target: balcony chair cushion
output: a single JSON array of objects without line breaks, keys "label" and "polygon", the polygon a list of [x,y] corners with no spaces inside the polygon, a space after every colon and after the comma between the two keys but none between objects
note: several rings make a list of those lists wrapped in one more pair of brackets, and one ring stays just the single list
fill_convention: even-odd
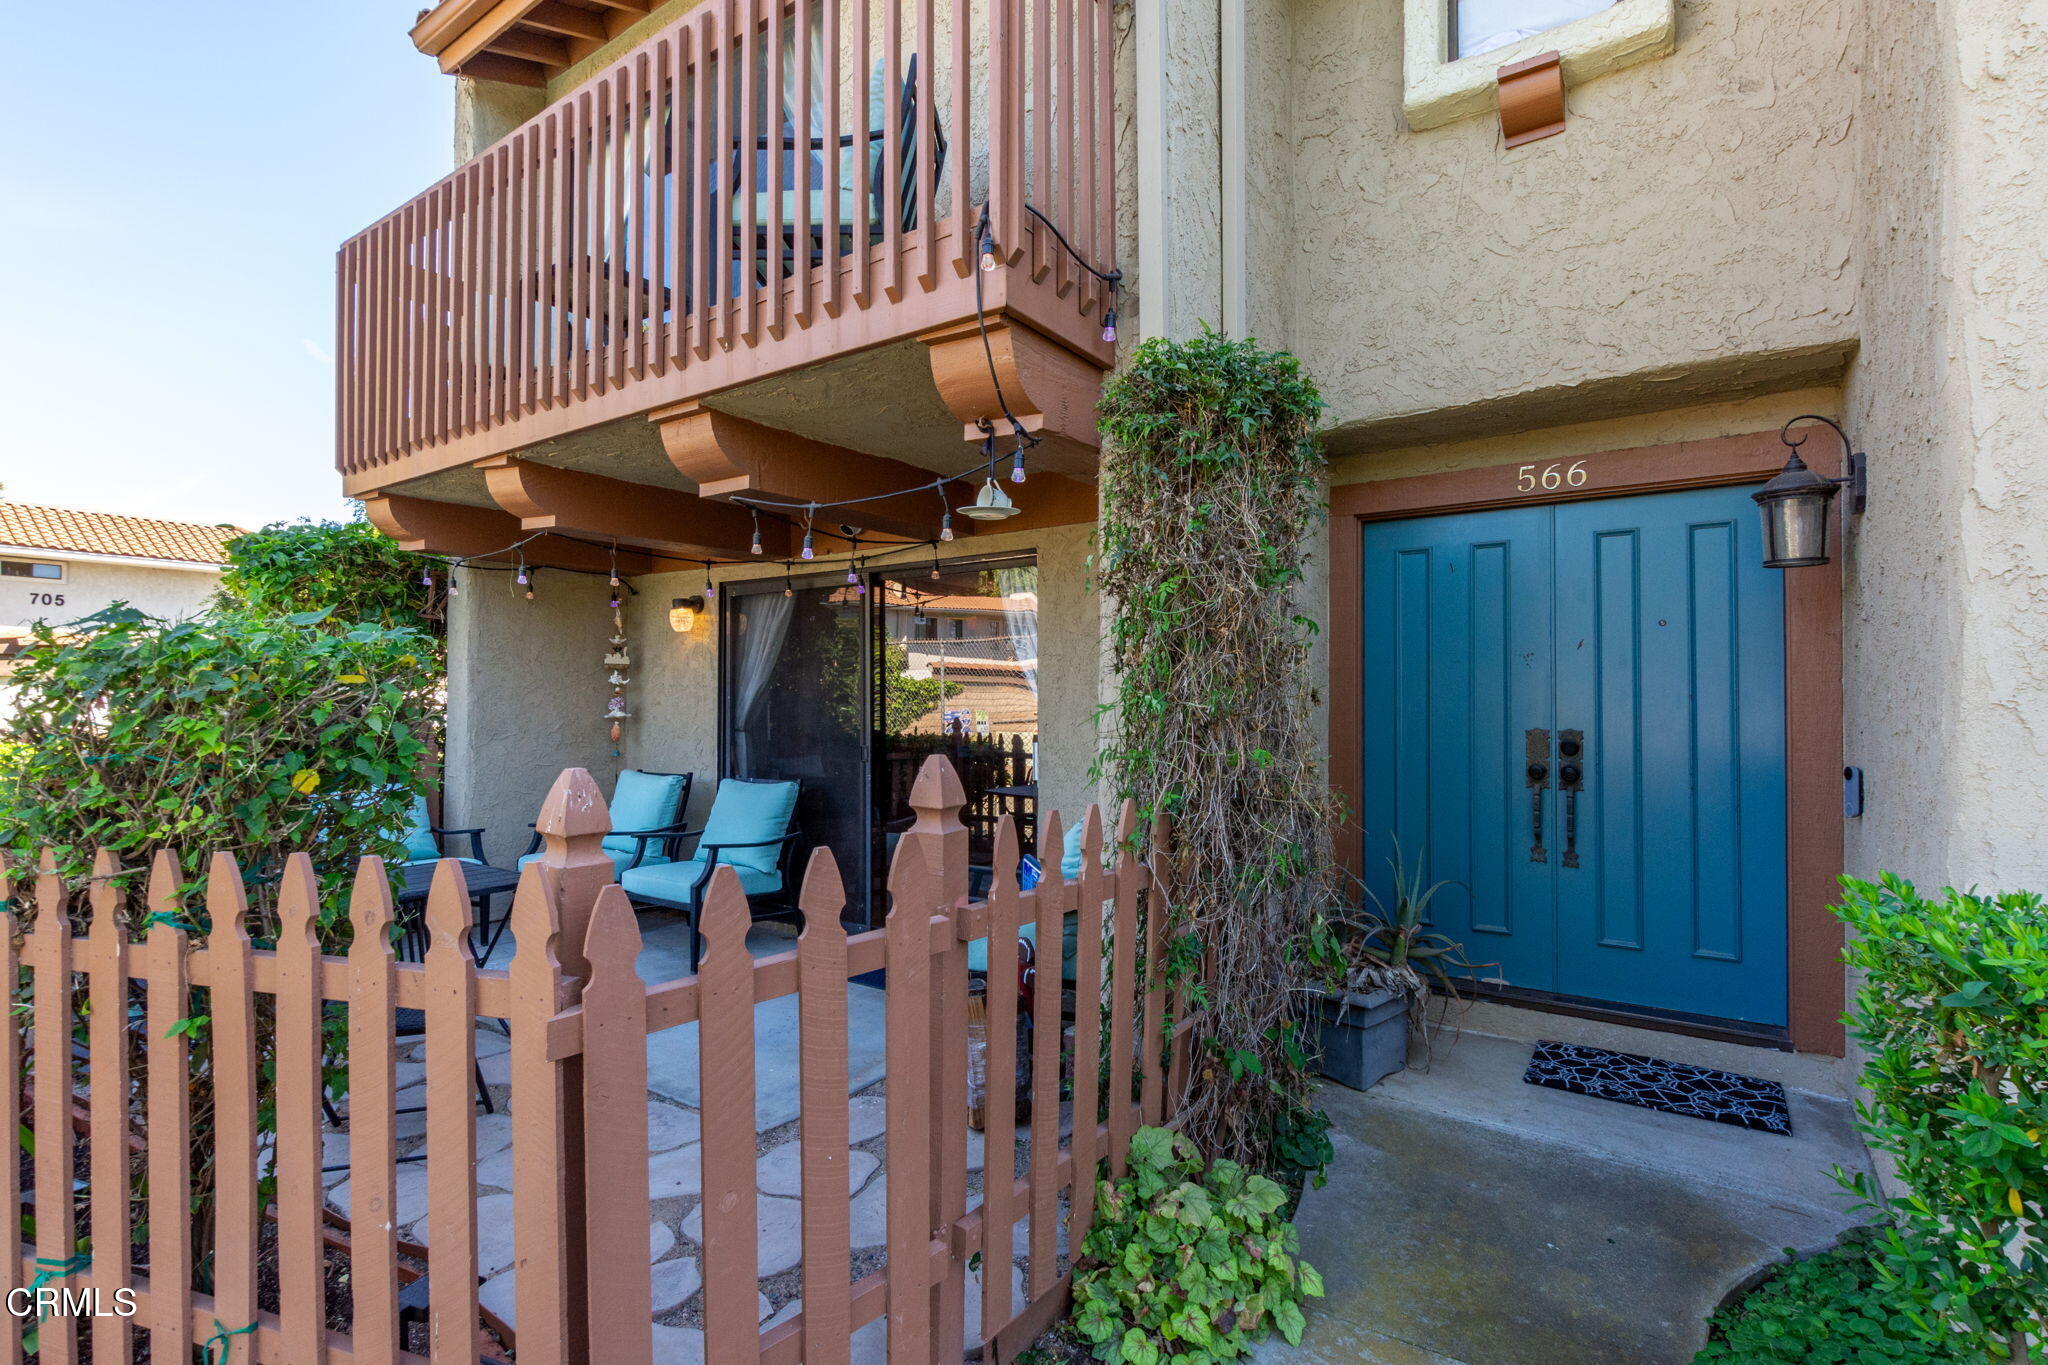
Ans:
[{"label": "balcony chair cushion", "polygon": [[[407,867],[425,865],[440,862],[441,858],[437,855],[433,857],[409,858],[401,865]],[[472,857],[463,856],[454,859],[460,863],[472,865],[481,865],[478,860]]]},{"label": "balcony chair cushion", "polygon": [[435,861],[441,856],[437,841],[431,830],[431,822],[425,796],[415,796],[409,811],[407,825],[401,836],[408,862]]},{"label": "balcony chair cushion", "polygon": [[[624,849],[603,846],[603,851],[614,863],[613,881],[617,881],[632,860],[633,855],[632,844],[636,841],[626,840],[628,847]],[[658,851],[658,845],[650,839],[648,855],[641,860],[642,867],[666,863],[671,860]],[[520,868],[541,857],[542,853],[537,852],[520,857],[516,863]]]},{"label": "balcony chair cushion", "polygon": [[[618,775],[610,808],[611,828],[622,831],[645,831],[673,825],[681,819],[679,808],[687,777],[681,774],[660,774],[628,769]],[[638,841],[620,834],[608,834],[601,843],[607,851],[624,853],[629,861]],[[657,851],[656,845],[649,844],[650,856]]]},{"label": "balcony chair cushion", "polygon": [[789,831],[800,785],[792,781],[749,781],[728,779],[721,781],[698,846],[702,850],[718,844],[762,844],[758,847],[725,849],[718,855],[721,862],[776,875],[779,890],[782,847],[761,842],[778,839]]},{"label": "balcony chair cushion", "polygon": [[[854,224],[858,201],[854,188],[862,148],[859,128],[849,130],[855,142],[838,150],[838,221],[841,231],[849,231]],[[870,74],[867,128],[885,131],[888,106],[883,60],[877,59]],[[781,222],[787,227],[798,222],[800,201],[794,185],[794,151],[784,151]],[[825,218],[825,190],[819,183],[826,177],[823,152],[815,152],[807,221],[822,226]],[[753,195],[756,229],[766,233],[774,197],[763,188]],[[870,188],[884,184],[881,159],[886,140],[868,142]],[[744,222],[744,201],[735,194],[731,204],[732,220],[736,227]],[[766,184],[768,153],[757,153],[756,166],[757,184]],[[785,100],[782,137],[794,140],[793,116]],[[822,121],[813,118],[810,136],[822,135]],[[871,232],[883,227],[878,220],[870,224]]]},{"label": "balcony chair cushion", "polygon": [[[698,878],[704,874],[705,866],[700,858],[681,862],[667,862],[657,865],[644,865],[622,873],[620,884],[629,895],[678,904],[687,904]],[[780,892],[784,880],[778,867],[765,870],[734,862],[729,864],[738,876],[743,890],[750,896]]]}]

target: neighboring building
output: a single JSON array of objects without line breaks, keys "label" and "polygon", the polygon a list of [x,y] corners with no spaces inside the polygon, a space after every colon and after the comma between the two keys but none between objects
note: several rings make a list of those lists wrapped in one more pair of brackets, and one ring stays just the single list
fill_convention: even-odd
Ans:
[{"label": "neighboring building", "polygon": [[[1032,566],[1033,789],[1049,809],[1083,805],[1103,688],[1101,606],[1090,593],[1096,393],[1120,345],[1212,324],[1294,350],[1327,396],[1331,541],[1307,593],[1327,644],[1331,776],[1359,817],[1345,860],[1380,882],[1395,841],[1454,888],[1436,902],[1445,928],[1505,976],[1507,997],[1829,1054],[1843,1048],[1834,876],[1889,868],[1929,885],[2048,886],[2048,738],[2038,720],[2048,695],[2048,461],[2040,456],[2048,282],[2036,241],[2048,207],[2048,56],[2015,7],[1737,0],[1343,0],[901,7],[802,5],[821,29],[770,62],[751,22],[728,55],[722,5],[496,7],[444,0],[413,31],[458,81],[458,171],[342,247],[338,461],[347,491],[407,547],[544,567],[531,600],[504,574],[467,573],[450,615],[449,809],[511,856],[558,768],[695,770],[702,803],[720,774],[803,776],[814,827],[879,831],[872,686],[885,594],[844,590],[941,570],[945,594],[979,598],[986,564]],[[1785,462],[1780,427],[1808,413],[1839,421],[1869,458],[1869,501],[1818,567],[1765,569],[1753,492]],[[980,482],[919,486],[979,465],[986,421],[1007,471],[1010,414],[1040,439],[1012,521],[937,526]],[[622,740],[607,735],[608,571],[636,587],[623,609],[636,660]],[[713,628],[672,633],[665,611],[717,581]],[[735,118],[697,69],[708,57],[760,97]],[[1095,267],[1129,276],[1119,302],[1062,251],[1029,202]],[[1803,454],[1830,475],[1844,466],[1829,431],[1809,421]],[[1844,766],[1858,770],[1863,803],[1844,814]]]},{"label": "neighboring building", "polygon": [[43,507],[0,500],[0,717],[12,711],[12,692],[7,683],[15,659],[37,621],[62,625],[121,602],[169,620],[194,615],[216,590],[225,558],[224,544],[243,532],[229,525],[206,525],[74,509]]}]

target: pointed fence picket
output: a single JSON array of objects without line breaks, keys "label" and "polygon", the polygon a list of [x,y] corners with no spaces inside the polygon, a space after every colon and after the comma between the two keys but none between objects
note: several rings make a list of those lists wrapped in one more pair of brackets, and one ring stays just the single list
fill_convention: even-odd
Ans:
[{"label": "pointed fence picket", "polygon": [[[1161,955],[1171,864],[1163,822],[1141,849],[1135,809],[1126,804],[1107,845],[1100,810],[1084,813],[1081,873],[1068,880],[1053,859],[1030,890],[1015,875],[1025,834],[1007,814],[990,831],[996,869],[984,899],[968,896],[969,836],[958,775],[935,756],[912,787],[915,822],[896,848],[883,927],[848,935],[842,875],[829,851],[812,852],[799,896],[806,923],[793,951],[750,957],[748,902],[732,870],[720,868],[707,889],[702,973],[651,985],[638,976],[639,927],[599,845],[609,818],[587,773],[565,772],[538,821],[546,851],[523,871],[510,913],[514,947],[508,969],[479,969],[472,953],[472,905],[459,862],[438,866],[425,910],[425,961],[399,961],[391,878],[380,858],[361,859],[345,905],[324,905],[316,862],[296,853],[265,884],[274,907],[253,920],[244,868],[216,854],[196,904],[186,902],[176,857],[158,852],[142,889],[103,852],[77,896],[45,854],[25,903],[0,868],[0,978],[22,982],[0,1034],[0,1060],[31,1079],[0,1098],[0,1121],[27,1125],[33,1136],[34,1241],[13,1225],[4,1252],[10,1283],[134,1294],[138,1316],[90,1320],[94,1365],[127,1365],[145,1340],[152,1356],[315,1365],[471,1365],[478,1357],[477,1024],[502,1019],[509,1036],[513,1229],[520,1365],[652,1362],[647,1038],[694,1023],[702,1084],[702,1261],[706,1358],[773,1365],[845,1365],[862,1328],[884,1333],[891,1365],[934,1365],[979,1342],[1007,1361],[1065,1306],[1072,1255],[1089,1228],[1098,1162],[1117,1172],[1136,1126],[1167,1121],[1187,1068],[1185,1010],[1167,997]],[[760,1254],[755,1121],[756,1007],[792,994],[798,999],[802,1304],[764,1331],[756,1318]],[[852,982],[878,972],[886,985],[885,1264],[852,1279],[847,1020]],[[400,1009],[424,1016],[426,1207],[400,1207],[395,1024]],[[987,939],[983,1180],[977,1203],[968,1174],[969,945]],[[346,1235],[323,1206],[323,1100],[348,1105]],[[399,1331],[400,1282],[419,1275],[417,1241],[425,1243],[426,1354]],[[78,1361],[78,1319],[61,1313],[39,1324],[41,1361]],[[188,1202],[196,1169],[214,1173],[209,1218],[195,1229]],[[202,1063],[214,1123],[194,1146],[194,1069]],[[328,1303],[332,1256],[347,1258],[346,1303]],[[0,1365],[22,1360],[22,1323],[0,1335]],[[1020,1227],[1030,1272],[1021,1303],[1011,1289]],[[74,1127],[86,1134],[84,1196],[73,1189]],[[1061,944],[1075,925],[1074,985],[1064,987]],[[1063,848],[1059,816],[1046,815],[1043,847]],[[127,1260],[145,1218],[146,1269]],[[1020,934],[1036,937],[1028,990]],[[346,1096],[326,1090],[338,1063],[348,1074]],[[274,1141],[258,1135],[263,1107],[276,1116]],[[342,955],[320,946],[347,926]],[[274,1298],[257,1271],[275,1264]],[[354,1325],[330,1330],[330,1308]]]}]

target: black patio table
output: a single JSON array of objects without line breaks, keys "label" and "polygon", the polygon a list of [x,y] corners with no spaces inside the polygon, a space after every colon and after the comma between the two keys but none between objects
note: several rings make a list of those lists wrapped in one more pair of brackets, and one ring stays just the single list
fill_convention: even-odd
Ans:
[{"label": "black patio table", "polygon": [[[438,862],[428,861],[407,864],[402,871],[402,884],[396,902],[401,932],[396,950],[400,960],[423,961],[429,937],[424,919],[424,909]],[[462,870],[470,898],[477,911],[473,940],[485,946],[478,957],[479,965],[486,965],[502,933],[492,931],[491,903],[494,897],[515,890],[520,879],[517,870],[464,861]]]}]

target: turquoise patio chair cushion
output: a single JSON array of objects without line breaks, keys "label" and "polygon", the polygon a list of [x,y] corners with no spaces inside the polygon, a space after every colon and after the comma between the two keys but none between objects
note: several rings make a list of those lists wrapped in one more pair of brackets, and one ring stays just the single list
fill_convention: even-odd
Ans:
[{"label": "turquoise patio chair cushion", "polygon": [[1063,878],[1070,881],[1078,878],[1082,870],[1084,859],[1083,843],[1086,824],[1078,822],[1064,832],[1061,872]]},{"label": "turquoise patio chair cushion", "polygon": [[[698,847],[703,850],[719,844],[755,844],[779,838],[788,832],[800,785],[795,782],[758,782],[727,779],[720,783]],[[721,862],[778,875],[782,850],[780,844],[764,844],[758,847],[725,849],[718,855]]]},{"label": "turquoise patio chair cushion", "polygon": [[[680,818],[678,808],[687,778],[680,774],[660,774],[625,769],[618,776],[610,809],[611,828],[615,830],[634,831],[656,829],[677,823]],[[624,851],[629,861],[637,841],[622,835],[608,834],[602,842],[607,851]]]},{"label": "turquoise patio chair cushion", "polygon": [[[693,888],[706,868],[700,858],[651,866],[643,865],[625,872],[619,881],[629,895],[687,905]],[[739,878],[743,890],[749,895],[761,895],[781,891],[782,877],[778,867],[765,870],[735,862],[730,864]]]},{"label": "turquoise patio chair cushion", "polygon": [[[1064,915],[1061,976],[1064,982],[1071,983],[1076,980],[1078,922],[1076,914]],[[985,974],[988,969],[988,939],[973,940],[968,946],[968,967],[970,971]],[[1018,937],[1035,944],[1036,923],[1021,926]]]},{"label": "turquoise patio chair cushion", "polygon": [[408,825],[401,836],[408,861],[414,862],[435,860],[441,856],[437,842],[431,831],[431,823],[425,796],[414,797],[408,816]]},{"label": "turquoise patio chair cushion", "polygon": [[[433,857],[409,858],[401,865],[407,867],[416,866],[439,862],[441,858],[437,855]],[[481,865],[477,859],[470,857],[460,857],[455,860],[464,864]]]},{"label": "turquoise patio chair cushion", "polygon": [[[613,881],[618,879],[632,861],[634,840],[626,840],[627,848],[603,847],[603,851],[614,863]],[[649,853],[641,862],[641,868],[669,862],[668,858],[659,852],[655,841],[649,841]],[[539,852],[520,856],[516,865],[521,867],[544,856]]]}]

